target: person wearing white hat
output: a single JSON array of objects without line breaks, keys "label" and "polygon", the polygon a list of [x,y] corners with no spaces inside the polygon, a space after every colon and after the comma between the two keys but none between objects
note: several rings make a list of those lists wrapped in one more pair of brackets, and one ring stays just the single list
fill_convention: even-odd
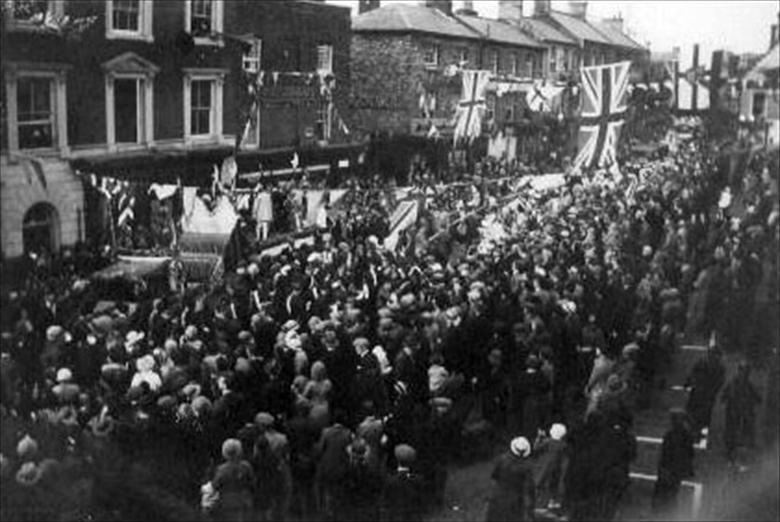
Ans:
[{"label": "person wearing white hat", "polygon": [[133,376],[130,388],[135,388],[141,385],[142,382],[146,382],[152,392],[156,392],[162,385],[161,377],[154,371],[155,363],[155,358],[151,355],[146,355],[136,360],[136,365],[137,373]]},{"label": "person wearing white hat", "polygon": [[565,481],[565,473],[568,466],[565,437],[567,432],[566,425],[559,423],[553,423],[549,429],[549,436],[542,439],[534,450],[537,467],[537,505],[548,510],[560,509]]},{"label": "person wearing white hat", "polygon": [[533,463],[530,458],[531,452],[531,444],[525,437],[517,437],[511,441],[509,451],[502,455],[493,471],[491,478],[495,481],[488,507],[486,521],[522,521],[533,520],[535,501],[535,488]]}]

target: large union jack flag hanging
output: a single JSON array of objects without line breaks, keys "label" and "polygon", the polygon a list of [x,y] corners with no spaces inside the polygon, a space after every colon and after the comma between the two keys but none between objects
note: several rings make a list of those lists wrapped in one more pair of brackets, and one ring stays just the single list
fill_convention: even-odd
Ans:
[{"label": "large union jack flag hanging", "polygon": [[456,144],[460,138],[467,138],[472,139],[477,137],[481,134],[482,119],[486,110],[486,90],[490,77],[490,72],[481,70],[462,70],[462,98],[459,103],[456,115],[456,122],[454,132],[454,140]]},{"label": "large union jack flag hanging", "polygon": [[627,106],[627,90],[629,82],[629,74],[630,62],[626,61],[618,63],[581,68],[582,88],[582,108],[578,139],[578,153],[574,161],[574,168],[605,166],[616,163],[617,147],[621,128],[624,123]]}]

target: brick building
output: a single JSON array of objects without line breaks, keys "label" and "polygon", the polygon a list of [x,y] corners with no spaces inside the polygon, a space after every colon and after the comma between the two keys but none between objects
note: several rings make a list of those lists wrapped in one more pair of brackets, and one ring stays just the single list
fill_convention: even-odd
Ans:
[{"label": "brick building", "polygon": [[352,115],[357,126],[369,132],[386,131],[398,134],[426,135],[431,125],[442,128],[450,121],[460,98],[461,80],[454,72],[455,67],[476,68],[480,66],[481,36],[452,16],[434,7],[416,5],[388,3],[380,7],[359,15],[352,21],[352,67],[353,93],[351,103]]},{"label": "brick building", "polygon": [[[239,168],[256,170],[259,161],[288,163],[293,151],[299,149],[302,162],[337,161],[344,152],[333,145],[349,138],[333,132],[335,106],[342,105],[349,90],[349,10],[315,1],[263,2],[212,0],[156,2],[149,0],[15,0],[3,3],[2,70],[3,127],[0,160],[2,171],[2,248],[6,259],[43,246],[53,251],[86,238],[86,227],[82,181],[74,171],[137,180],[207,184],[213,165],[234,152],[237,137],[243,135],[248,108],[247,71],[266,71],[256,122],[238,156]],[[63,14],[76,21],[92,20],[77,37],[57,24]],[[323,79],[328,82],[331,103],[324,103]]]},{"label": "brick building", "polygon": [[[379,2],[363,2],[360,14],[353,19],[352,69],[354,82],[352,105],[357,124],[372,130],[388,130],[425,136],[432,123],[439,129],[451,120],[460,94],[460,84],[452,67],[463,63],[465,68],[491,69],[495,75],[488,89],[488,119],[503,124],[523,121],[525,92],[495,97],[502,79],[523,82],[542,79],[557,85],[568,86],[579,81],[579,65],[593,65],[626,59],[635,62],[638,71],[645,67],[649,52],[624,34],[621,19],[592,22],[586,19],[587,2],[572,2],[568,13],[551,10],[550,0],[536,0],[531,16],[524,16],[522,0],[501,0],[499,4],[499,20],[492,20],[477,16],[467,1],[466,8],[452,14],[451,2],[441,1],[415,5],[391,4],[378,6]],[[564,104],[566,116],[571,116],[575,103]]]}]

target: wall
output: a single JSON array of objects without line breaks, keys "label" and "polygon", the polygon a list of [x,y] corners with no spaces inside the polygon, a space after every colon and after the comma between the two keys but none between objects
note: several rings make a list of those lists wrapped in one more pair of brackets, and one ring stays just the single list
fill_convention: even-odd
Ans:
[{"label": "wall", "polygon": [[[421,118],[420,99],[422,93],[435,93],[437,101],[432,118],[451,118],[460,97],[461,83],[459,75],[449,77],[444,74],[445,67],[460,63],[462,49],[467,51],[469,62],[465,68],[477,68],[479,64],[479,47],[477,41],[444,38],[435,36],[419,35],[357,33],[352,36],[352,69],[353,87],[350,105],[352,116],[357,126],[366,132],[389,131],[405,134],[409,133],[412,120]],[[430,44],[439,45],[439,62],[437,66],[428,66],[423,62],[424,50]]]},{"label": "wall", "polygon": [[[60,246],[73,246],[79,239],[79,208],[83,214],[83,190],[81,180],[74,175],[67,163],[60,160],[52,159],[43,160],[43,167],[47,184],[46,189],[42,186],[33,170],[23,162],[9,164],[7,157],[3,156],[0,160],[0,168],[3,174],[0,195],[0,229],[2,233],[2,251],[6,259],[17,257],[23,254],[23,240],[22,225],[25,214],[34,204],[42,202],[49,203],[57,210],[59,229],[58,233]],[[83,216],[81,230],[83,235]]]},{"label": "wall", "polygon": [[[66,14],[73,17],[96,16],[97,20],[82,36],[81,40],[73,41],[56,36],[17,32],[11,32],[4,36],[3,61],[58,62],[72,65],[67,77],[68,139],[70,145],[80,146],[104,144],[106,140],[105,105],[105,77],[101,64],[125,52],[132,52],[162,68],[154,82],[154,136],[156,140],[181,138],[183,133],[182,68],[194,67],[211,68],[227,68],[236,75],[240,67],[240,46],[227,38],[224,46],[198,46],[186,52],[182,42],[184,23],[184,2],[153,2],[153,42],[126,40],[109,40],[105,38],[105,2],[96,0],[84,0],[77,2],[66,2]],[[237,129],[235,84],[227,80],[224,87],[223,114],[223,134],[235,134]],[[226,11],[233,2],[225,2]]]},{"label": "wall", "polygon": [[[344,119],[348,121],[347,110],[350,87],[350,9],[326,4],[295,2],[261,2],[250,0],[226,0],[225,27],[234,35],[254,34],[262,40],[261,70],[266,72],[262,95],[267,102],[261,109],[261,148],[293,145],[300,140],[304,128],[315,124],[321,102],[318,79],[281,80],[278,86],[272,85],[272,71],[314,73],[317,65],[317,45],[333,45],[333,73],[335,77],[334,104]],[[336,132],[338,126],[334,118],[331,143],[345,137]],[[273,132],[272,125],[278,125],[281,132]]]}]

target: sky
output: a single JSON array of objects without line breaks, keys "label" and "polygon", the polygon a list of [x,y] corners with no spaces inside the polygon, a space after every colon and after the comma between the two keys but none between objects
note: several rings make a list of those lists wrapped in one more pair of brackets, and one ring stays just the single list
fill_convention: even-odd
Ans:
[{"label": "sky", "polygon": [[[670,52],[675,45],[681,47],[681,66],[689,66],[692,61],[693,44],[700,43],[700,61],[708,63],[713,50],[726,49],[736,53],[754,52],[761,53],[768,51],[771,23],[777,23],[780,9],[776,0],[655,0],[651,1],[599,0],[589,0],[588,5],[588,18],[599,19],[621,14],[626,32],[638,42],[647,45],[654,52]],[[474,0],[474,8],[483,16],[494,18],[497,14],[498,0]],[[353,7],[353,14],[357,12],[357,0],[328,0],[327,2]],[[564,0],[552,0],[553,9],[566,11],[568,2]],[[531,15],[533,0],[524,0],[524,14]],[[461,1],[456,0],[452,3],[456,9],[462,5]],[[419,0],[400,0],[408,3],[419,3]],[[381,0],[385,2],[399,0]]]}]

